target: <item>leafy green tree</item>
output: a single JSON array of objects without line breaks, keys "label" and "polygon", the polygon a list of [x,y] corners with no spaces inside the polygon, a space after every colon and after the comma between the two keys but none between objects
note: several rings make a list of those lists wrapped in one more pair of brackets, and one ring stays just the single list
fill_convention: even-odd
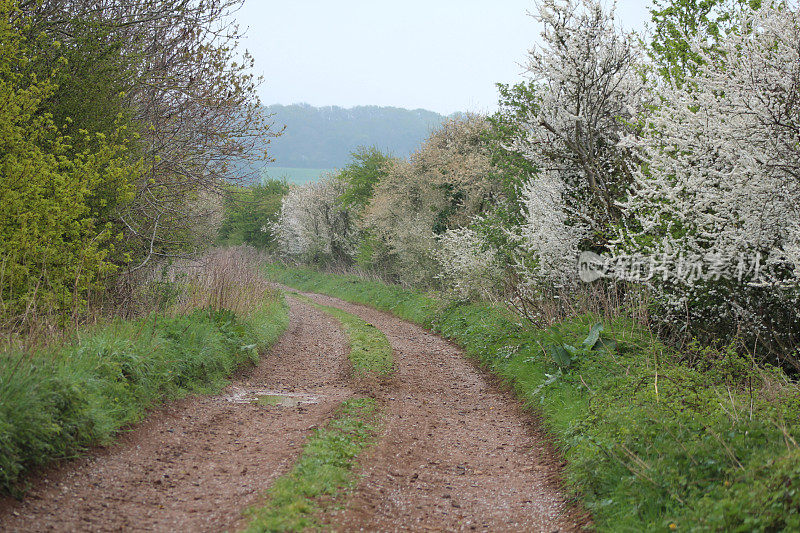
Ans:
[{"label": "leafy green tree", "polygon": [[690,41],[694,36],[703,35],[709,39],[702,44],[707,51],[719,50],[720,41],[731,31],[736,31],[737,10],[744,6],[757,7],[761,4],[760,0],[654,0],[654,6],[650,9],[653,26],[653,34],[651,42],[651,55],[655,61],[661,76],[681,86],[686,77],[697,74],[699,68],[704,62],[702,55],[695,49]]},{"label": "leafy green tree", "polygon": [[260,184],[239,188],[225,200],[225,217],[219,230],[219,242],[230,245],[249,244],[255,247],[269,250],[273,250],[277,246],[273,229],[273,225],[277,220],[281,210],[282,200],[289,190],[289,186],[285,181],[273,180],[268,180]]},{"label": "leafy green tree", "polygon": [[79,129],[74,135],[65,135],[46,111],[46,103],[56,90],[57,69],[52,77],[37,76],[35,62],[38,58],[28,47],[22,31],[26,24],[12,0],[0,0],[0,103],[0,198],[0,318],[4,327],[25,325],[41,314],[55,314],[63,319],[69,311],[79,310],[85,302],[87,292],[116,267],[108,258],[115,250],[115,235],[111,226],[97,216],[90,203],[96,191],[104,187],[108,189],[105,202],[119,204],[130,200],[133,192],[129,182],[144,170],[139,162],[129,162],[126,135],[122,125],[107,135]]},{"label": "leafy green tree", "polygon": [[132,271],[150,264],[152,259],[185,255],[209,244],[209,232],[202,232],[203,210],[197,208],[198,199],[224,194],[227,182],[248,183],[252,177],[241,171],[241,160],[265,159],[264,141],[273,136],[255,91],[259,81],[252,73],[252,58],[235,46],[242,34],[231,16],[244,0],[92,0],[65,2],[58,0],[23,0],[20,4],[26,20],[26,35],[39,36],[43,45],[36,50],[39,71],[47,74],[54,63],[67,63],[53,78],[57,87],[43,107],[68,136],[81,129],[108,135],[122,124],[142,137],[128,147],[148,163],[145,174],[133,181],[134,199],[122,205],[114,205],[108,196],[115,190],[97,189],[95,209],[105,205],[106,215],[123,231]]},{"label": "leafy green tree", "polygon": [[519,222],[521,202],[519,195],[522,186],[537,174],[538,168],[535,163],[514,148],[514,141],[524,135],[527,122],[530,116],[535,116],[539,109],[539,101],[536,82],[526,81],[511,85],[498,83],[499,101],[498,111],[487,118],[490,127],[486,133],[486,141],[491,145],[492,164],[498,171],[490,178],[499,181],[510,204],[508,214],[514,222]]},{"label": "leafy green tree", "polygon": [[346,207],[362,211],[372,198],[376,184],[388,175],[388,164],[395,159],[391,156],[384,153],[375,147],[361,147],[351,153],[351,161],[336,177],[345,184],[345,191],[341,197],[342,204]]}]

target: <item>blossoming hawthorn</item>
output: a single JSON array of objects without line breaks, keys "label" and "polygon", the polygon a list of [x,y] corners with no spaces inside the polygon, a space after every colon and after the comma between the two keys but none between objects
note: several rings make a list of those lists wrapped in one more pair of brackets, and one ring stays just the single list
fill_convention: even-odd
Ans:
[{"label": "blossoming hawthorn", "polygon": [[736,15],[738,23],[713,49],[703,45],[709,41],[703,33],[685,36],[700,64],[681,84],[669,79],[658,88],[662,103],[647,121],[646,136],[625,138],[624,145],[640,152],[644,163],[637,168],[631,193],[621,205],[624,215],[617,250],[692,264],[702,275],[655,278],[649,283],[664,308],[661,318],[677,327],[712,335],[735,334],[753,348],[800,369],[796,348],[800,340],[800,269],[800,230],[800,16],[796,2],[763,1],[757,9],[744,4]]},{"label": "blossoming hawthorn", "polygon": [[598,0],[545,0],[535,18],[545,27],[541,34],[543,45],[530,51],[526,75],[537,84],[538,105],[530,108],[524,136],[516,140],[515,149],[533,161],[540,169],[556,171],[568,189],[567,193],[580,198],[585,204],[585,212],[594,224],[605,224],[618,218],[617,200],[624,192],[630,182],[629,160],[633,154],[625,147],[619,147],[619,139],[636,129],[635,122],[643,111],[647,95],[642,72],[643,52],[629,34],[614,27],[613,11],[607,12]]},{"label": "blossoming hawthorn", "polygon": [[[524,185],[522,193],[523,203],[523,222],[514,236],[518,244],[525,254],[518,257],[517,268],[524,273],[523,278],[530,283],[556,283],[560,285],[570,285],[576,280],[578,271],[576,267],[580,244],[588,234],[588,225],[578,220],[568,206],[567,187],[557,171],[546,171]],[[530,257],[534,263],[524,261]]]},{"label": "blossoming hawthorn", "polygon": [[[711,257],[724,258],[731,264],[743,255],[762,255],[766,282],[775,283],[800,281],[799,230],[800,214],[800,15],[796,6],[767,0],[757,10],[744,6],[738,29],[720,41],[721,53],[715,56],[702,46],[704,35],[693,35],[694,51],[703,61],[697,73],[688,77],[689,85],[666,84],[661,91],[662,105],[647,122],[652,135],[627,139],[625,144],[642,151],[646,164],[636,170],[634,191],[622,205],[629,224],[623,242],[652,254],[670,253],[703,264]],[[723,271],[730,278],[736,275],[735,264]]]},{"label": "blossoming hawthorn", "polygon": [[438,238],[437,246],[433,252],[439,263],[440,272],[437,277],[458,296],[464,299],[475,297],[493,297],[502,278],[501,267],[494,249],[486,243],[480,234],[471,228],[462,227],[448,230]]},{"label": "blossoming hawthorn", "polygon": [[356,234],[349,212],[341,207],[339,199],[343,191],[343,183],[332,179],[327,179],[302,186],[293,186],[283,200],[280,215],[273,227],[277,237],[279,250],[282,254],[292,259],[313,262],[328,261],[343,262],[353,253]]},{"label": "blossoming hawthorn", "polygon": [[541,171],[522,187],[522,225],[515,233],[522,252],[518,259],[523,278],[532,283],[542,281],[569,284],[576,280],[578,251],[582,245],[594,248],[605,246],[610,225],[618,221],[620,214],[618,203],[631,183],[631,162],[636,160],[636,151],[619,143],[624,136],[638,131],[637,118],[643,114],[648,97],[643,72],[643,53],[631,36],[614,27],[613,11],[607,12],[597,0],[545,0],[539,7],[539,13],[535,17],[544,27],[542,34],[543,45],[530,52],[527,75],[534,82],[537,105],[531,105],[519,136],[510,148],[531,161]]}]

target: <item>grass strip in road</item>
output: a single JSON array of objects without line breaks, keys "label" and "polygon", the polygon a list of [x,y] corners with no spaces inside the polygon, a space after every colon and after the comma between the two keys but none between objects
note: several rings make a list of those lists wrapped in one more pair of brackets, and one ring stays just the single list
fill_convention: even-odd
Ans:
[{"label": "grass strip in road", "polygon": [[393,369],[392,348],[386,336],[373,325],[352,314],[335,307],[318,304],[308,297],[295,293],[291,295],[309,303],[329,314],[338,320],[342,325],[350,341],[351,349],[349,356],[352,363],[355,374],[359,376],[368,375],[374,375],[385,376],[391,373]]},{"label": "grass strip in road", "polygon": [[316,430],[304,448],[301,456],[292,471],[275,481],[268,491],[265,505],[247,510],[246,514],[252,517],[249,526],[244,530],[249,533],[296,531],[319,527],[316,516],[325,510],[334,499],[344,493],[354,484],[355,478],[353,471],[358,454],[374,440],[378,425],[378,410],[375,400],[368,398],[352,398],[342,403],[336,416],[324,428]]}]

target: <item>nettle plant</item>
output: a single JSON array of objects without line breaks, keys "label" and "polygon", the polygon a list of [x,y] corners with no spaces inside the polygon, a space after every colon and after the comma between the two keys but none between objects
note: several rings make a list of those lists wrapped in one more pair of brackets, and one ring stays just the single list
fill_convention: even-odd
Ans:
[{"label": "nettle plant", "polygon": [[746,333],[775,356],[787,359],[800,370],[800,361],[790,353],[800,342],[800,320],[797,309],[800,274],[800,113],[800,17],[796,3],[765,0],[758,9],[742,6],[731,30],[713,49],[704,45],[712,38],[702,32],[685,38],[700,63],[695,72],[688,72],[684,84],[668,80],[659,89],[662,103],[647,121],[648,136],[628,137],[623,145],[641,152],[645,163],[636,169],[631,195],[621,205],[626,223],[617,250],[667,258],[696,266],[697,274],[689,277],[655,276],[650,283],[678,321],[698,321],[702,329],[719,334],[719,329]]}]

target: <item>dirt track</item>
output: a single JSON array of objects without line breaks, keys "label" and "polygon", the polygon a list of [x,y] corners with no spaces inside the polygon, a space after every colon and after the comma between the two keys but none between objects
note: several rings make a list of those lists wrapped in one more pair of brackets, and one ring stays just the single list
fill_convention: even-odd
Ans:
[{"label": "dirt track", "polygon": [[[311,429],[324,423],[338,404],[360,387],[349,378],[347,341],[333,319],[307,304],[291,299],[291,327],[254,371],[238,378],[220,397],[189,398],[154,413],[115,445],[35,476],[33,489],[22,504],[9,499],[0,502],[0,531],[209,531],[232,530],[242,525],[241,510],[254,503],[272,480],[290,469]],[[392,345],[397,368],[393,380],[368,390],[380,399],[385,423],[377,444],[361,457],[360,482],[340,510],[321,518],[327,529],[339,531],[442,531],[465,530],[514,531],[573,531],[585,519],[560,496],[559,465],[548,441],[511,397],[494,386],[452,345],[418,327],[371,309],[322,296],[309,295],[322,304],[336,306],[363,318],[383,331]],[[258,389],[312,395],[319,402],[294,406],[264,406],[230,401],[251,394]]]}]

